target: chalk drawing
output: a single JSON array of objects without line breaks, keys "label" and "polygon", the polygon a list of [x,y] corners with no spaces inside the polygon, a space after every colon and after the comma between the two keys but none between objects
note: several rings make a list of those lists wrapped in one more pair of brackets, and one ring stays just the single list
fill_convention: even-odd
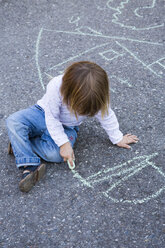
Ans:
[{"label": "chalk drawing", "polygon": [[[140,63],[147,69],[156,75],[156,76],[161,77],[161,75],[160,75],[154,71],[151,67],[147,65],[141,60],[132,52],[123,45],[122,45],[117,41],[116,40],[116,44],[123,48],[126,51],[137,61]],[[97,48],[107,45],[109,43],[106,43],[102,44],[98,46],[96,46],[90,49],[86,50],[83,52],[77,55],[73,56],[62,62],[48,69],[47,71],[51,70],[56,67],[59,66],[60,66],[65,63],[69,61],[73,61],[72,60],[77,58]],[[87,33],[80,33],[82,32],[75,33],[74,31],[74,35],[75,34],[83,35]],[[126,38],[122,39],[124,38],[119,37],[119,39],[124,40],[128,39]],[[101,53],[100,54],[100,55],[106,53],[105,51]],[[141,42],[146,43],[146,41],[143,41]],[[94,35],[95,37],[95,34],[91,34],[92,36]],[[98,35],[96,36],[101,36],[102,38],[102,35]],[[159,44],[156,45],[163,45],[159,43]],[[148,43],[152,44],[152,42],[150,42]],[[56,31],[54,32],[59,32],[57,31]],[[134,42],[136,42],[135,39]],[[115,39],[117,38],[116,36]],[[104,58],[105,60],[105,55]]]},{"label": "chalk drawing", "polygon": [[[86,178],[83,178],[77,171],[73,170],[72,172],[74,177],[78,179],[84,185],[91,188],[98,188],[98,185],[100,185],[105,182],[110,182],[111,186],[107,189],[105,190],[100,193],[114,202],[117,203],[129,203],[131,204],[144,203],[159,196],[165,189],[165,185],[155,192],[144,198],[138,199],[131,199],[133,200],[125,199],[117,199],[111,196],[111,192],[118,189],[117,188],[120,184],[120,186],[126,181],[130,178],[137,174],[145,168],[149,167],[150,166],[155,169],[155,170],[158,174],[164,178],[165,178],[165,173],[162,172],[154,163],[155,162],[149,161],[153,158],[159,154],[157,153],[152,153],[154,154],[135,157],[133,159],[121,164],[111,168],[101,170],[98,172]],[[120,178],[115,180],[115,176],[116,177]],[[132,166],[130,165],[133,164]]]},{"label": "chalk drawing", "polygon": [[135,15],[139,17],[144,17],[142,15],[138,14],[138,13],[140,9],[150,9],[155,7],[156,1],[157,0],[152,0],[152,4],[149,6],[145,6],[136,8],[134,11]]},{"label": "chalk drawing", "polygon": [[[159,59],[154,62],[153,63],[148,65],[136,56],[132,51],[118,41],[129,41],[142,44],[148,44],[158,46],[162,46],[163,44],[156,42],[149,41],[145,40],[133,39],[128,37],[112,36],[103,35],[102,33],[90,28],[91,27],[84,26],[77,28],[77,31],[55,30],[51,30],[43,28],[40,30],[37,38],[36,45],[36,53],[35,55],[36,65],[39,77],[39,81],[44,91],[45,89],[43,82],[42,75],[39,63],[39,52],[40,42],[44,32],[60,33],[79,36],[94,37],[104,39],[110,39],[110,40],[115,42],[115,44],[122,48],[125,52],[129,53],[139,64],[143,65],[143,67],[147,69],[158,77],[162,77],[160,74],[155,71],[152,67],[156,64],[160,65],[163,69],[165,67],[163,63],[164,63],[164,58]],[[91,53],[95,51],[95,49],[105,48],[108,44],[110,47],[111,43],[110,42],[106,42],[83,51],[78,54],[77,54],[66,59],[55,65],[50,68],[47,68],[45,72],[44,72],[50,79],[53,76],[49,74],[50,70],[58,68],[70,61],[72,61],[88,53]],[[107,50],[99,51],[99,55],[104,59],[108,61],[109,60],[113,60],[111,59],[113,58],[108,56],[110,52],[114,54],[113,59],[117,59],[120,56],[124,56],[125,53],[121,53],[115,50],[111,49]],[[123,83],[127,84],[130,88],[130,84],[126,81],[119,79],[119,83]],[[60,69],[59,73],[63,73],[63,69],[62,72]],[[110,89],[114,92],[115,92],[115,89]]]},{"label": "chalk drawing", "polygon": [[[132,2],[129,0],[125,0],[120,2],[117,7],[113,7],[113,3],[114,4],[116,5],[116,1],[112,0],[108,0],[105,4],[105,6],[106,7],[102,8],[95,2],[97,9],[102,10],[106,10],[106,8],[110,9],[116,12],[111,16],[113,16],[112,23],[114,23],[118,25],[123,28],[132,29],[130,30],[140,31],[153,29],[163,27],[164,25],[164,23],[163,23],[159,25],[153,25],[140,28],[137,27],[132,25],[126,25],[119,20],[119,17],[121,17],[126,7],[128,7],[131,11],[132,5],[133,4],[127,5]],[[141,19],[143,16],[138,13],[140,9],[151,9],[155,8],[156,2],[156,0],[151,0],[151,5],[147,6],[144,6],[136,8],[133,12],[135,16]],[[102,2],[102,7],[104,4],[104,2]],[[136,19],[136,23],[138,23],[137,21]],[[144,25],[145,25],[144,21],[143,24]]]},{"label": "chalk drawing", "polygon": [[78,24],[80,20],[80,17],[78,16],[79,17],[73,16],[69,19],[69,23],[73,24],[71,23],[76,24],[76,26],[80,25]]},{"label": "chalk drawing", "polygon": [[121,78],[114,75],[112,75],[111,78],[114,78],[118,80],[121,84],[125,84],[129,87],[132,87],[131,83],[128,82],[128,80],[125,80]]},{"label": "chalk drawing", "polygon": [[76,35],[88,36],[95,37],[105,38],[114,40],[118,40],[129,41],[141,43],[155,45],[162,46],[164,45],[158,42],[155,42],[149,41],[142,39],[144,40],[135,39],[127,37],[119,36],[111,36],[100,34],[96,34],[100,32],[95,31],[97,32],[94,33],[87,33],[83,32],[80,30],[77,32],[73,31],[61,30],[53,30],[44,28],[45,32],[46,31],[57,33],[62,33]]},{"label": "chalk drawing", "polygon": [[156,61],[155,61],[147,66],[150,67],[148,68],[152,67],[152,66],[157,64],[158,65],[164,69],[165,69],[165,57],[164,57],[160,59]]},{"label": "chalk drawing", "polygon": [[[130,55],[140,64],[146,69],[147,69],[151,72],[158,77],[162,77],[163,72],[157,72],[158,68],[154,65],[159,65],[164,70],[164,63],[162,59],[158,59],[150,64],[143,61],[132,51],[125,46],[119,41],[128,41],[143,44],[148,44],[158,46],[164,45],[158,42],[154,42],[143,39],[139,39],[127,37],[119,36],[111,36],[103,34],[102,32],[87,26],[79,26],[79,23],[82,18],[75,14],[69,18],[69,24],[75,24],[75,31],[69,30],[53,30],[42,28],[39,32],[36,43],[36,50],[35,57],[37,69],[41,86],[45,90],[42,77],[42,73],[46,74],[50,79],[52,76],[49,72],[53,69],[59,68],[63,65],[70,61],[72,61],[88,53],[92,53],[97,49],[105,46],[105,50],[100,50],[98,54],[105,60],[109,62],[110,61],[118,58],[123,56],[128,53]],[[39,54],[40,42],[44,32],[61,33],[71,35],[81,36],[105,39],[109,39],[122,48],[124,52],[121,53],[111,48],[107,50],[106,46],[107,42],[100,45],[93,46],[93,47],[83,51],[68,58],[55,65],[50,68],[47,68],[45,72],[42,72],[39,63]],[[127,8],[131,4],[131,0],[125,0],[120,2],[112,0],[100,1],[100,4],[105,4],[107,8],[111,9],[116,12],[113,14],[113,18],[112,22],[121,26],[125,27],[127,26],[119,22],[119,16],[123,14],[123,10]],[[134,10],[134,14],[139,18],[142,18],[141,11],[142,10],[155,8],[156,0],[152,0],[151,4],[149,6],[145,6],[139,7]],[[123,80],[118,78],[119,83],[126,84],[131,88],[131,84],[127,80]],[[63,70],[57,71],[63,73]],[[139,29],[132,27],[130,27],[137,30]],[[112,76],[115,77],[115,75]],[[153,27],[148,27],[151,28]],[[65,68],[60,68],[63,69]]]},{"label": "chalk drawing", "polygon": [[82,52],[77,55],[69,57],[69,58],[63,61],[62,62],[55,65],[47,70],[48,71],[53,69],[66,63],[73,60],[78,58],[79,57],[92,51],[96,49],[107,45],[110,44],[109,41],[108,43],[104,43],[93,47]]},{"label": "chalk drawing", "polygon": [[100,52],[99,55],[104,59],[108,61],[110,61],[124,55],[125,54],[121,54],[117,52],[112,49],[110,49],[103,52]]},{"label": "chalk drawing", "polygon": [[157,73],[152,69],[151,70],[151,66],[147,65],[141,60],[131,51],[123,45],[121,44],[117,41],[116,40],[116,44],[117,44],[130,54],[135,60],[142,64],[145,68],[149,70],[157,76],[160,77],[162,76]]},{"label": "chalk drawing", "polygon": [[[156,28],[162,27],[164,26],[164,22],[163,24],[150,26],[148,27],[138,28],[134,26],[128,25],[126,25],[120,22],[118,16],[122,14],[122,10],[124,9],[126,4],[128,4],[130,0],[125,0],[124,2],[123,0],[117,8],[112,8],[110,5],[111,2],[114,2],[112,1],[108,1],[107,3],[107,7],[111,9],[117,11],[113,14],[114,20],[113,18],[112,22],[121,26],[122,27],[134,30],[148,30]],[[155,6],[156,0],[152,0],[154,1],[152,2],[151,6],[147,7],[143,6],[145,7],[136,8],[134,11],[134,14],[137,16],[142,18],[144,16],[140,16],[138,13],[139,9],[150,8],[154,8]]]},{"label": "chalk drawing", "polygon": [[158,64],[164,68],[165,68],[165,57],[162,58],[156,61]]}]

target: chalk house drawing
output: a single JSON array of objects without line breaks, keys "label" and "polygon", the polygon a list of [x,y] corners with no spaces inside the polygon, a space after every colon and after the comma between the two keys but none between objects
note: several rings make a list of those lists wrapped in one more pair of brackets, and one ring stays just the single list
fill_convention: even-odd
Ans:
[{"label": "chalk house drawing", "polygon": [[[77,59],[81,60],[82,55],[88,55],[88,59],[92,54],[96,53],[100,56],[106,61],[111,61],[116,59],[120,62],[122,56],[125,61],[131,56],[133,60],[134,59],[137,66],[141,67],[146,70],[158,77],[162,78],[165,67],[164,66],[164,57],[159,58],[156,52],[152,61],[148,62],[144,56],[141,57],[135,52],[132,44],[136,44],[136,49],[143,50],[143,46],[146,45],[152,49],[154,47],[159,47],[162,51],[163,55],[163,46],[160,42],[155,42],[126,37],[118,36],[111,36],[105,35],[101,33],[96,30],[89,28],[85,26],[85,27],[76,28],[77,31],[55,30],[50,30],[45,28],[41,28],[38,35],[36,45],[36,52],[35,56],[36,62],[40,83],[43,89],[45,89],[42,77],[43,72],[50,77],[54,77],[51,74],[52,71],[58,68],[61,72],[63,68],[62,68],[67,62],[76,60]],[[41,52],[40,43],[44,35],[46,36],[50,35],[48,34],[58,36],[56,35],[61,34],[65,35],[68,40],[68,35],[72,37],[81,37],[85,40],[87,38],[99,38],[101,42],[103,41],[105,42],[100,44],[96,43],[96,45],[69,57],[62,61],[48,68],[42,72],[40,65],[40,56]],[[125,63],[121,63],[121,70],[125,71],[123,66]],[[130,44],[129,48],[125,45],[125,41]],[[116,46],[115,50],[110,47]],[[123,82],[127,80],[128,79],[123,79]],[[112,76],[118,76],[113,74]],[[156,65],[159,67],[154,67]],[[122,48],[122,52],[120,51]],[[141,52],[143,54],[142,50]]]},{"label": "chalk house drawing", "polygon": [[108,61],[110,61],[124,55],[124,54],[119,53],[113,50],[114,49],[110,49],[103,52],[100,52],[99,55],[103,58]]},{"label": "chalk house drawing", "polygon": [[[132,177],[136,175],[137,176],[139,172],[140,172],[147,167],[152,167],[155,171],[157,173],[164,179],[165,179],[165,173],[162,172],[159,167],[156,166],[154,162],[152,162],[152,158],[153,158],[159,154],[157,153],[152,153],[154,154],[135,157],[133,159],[121,164],[111,168],[101,170],[97,173],[93,174],[86,178],[83,178],[76,170],[72,170],[74,177],[78,179],[84,186],[91,188],[98,188],[98,185],[103,184],[101,183],[109,182],[111,186],[106,189],[106,190],[101,192],[103,196],[107,197],[108,198],[112,201],[116,203],[127,203],[134,204],[143,203],[155,198],[159,196],[165,189],[165,184],[159,188],[156,192],[153,192],[145,197],[143,198],[137,199],[117,199],[111,196],[112,192],[118,189],[118,187],[125,183]],[[115,180],[116,177],[120,179]],[[127,187],[126,184],[125,187]]]}]

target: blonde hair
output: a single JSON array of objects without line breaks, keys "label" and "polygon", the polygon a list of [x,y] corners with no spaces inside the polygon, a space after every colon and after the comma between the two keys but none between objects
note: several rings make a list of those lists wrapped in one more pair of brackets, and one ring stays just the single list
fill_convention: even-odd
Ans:
[{"label": "blonde hair", "polygon": [[61,91],[63,98],[63,103],[67,105],[72,113],[76,114],[76,118],[78,114],[79,115],[93,116],[99,112],[97,111],[101,111],[102,117],[108,112],[109,102],[109,84],[108,77],[105,71],[98,65],[94,63],[87,61],[81,61],[74,63],[66,69],[62,80]]}]

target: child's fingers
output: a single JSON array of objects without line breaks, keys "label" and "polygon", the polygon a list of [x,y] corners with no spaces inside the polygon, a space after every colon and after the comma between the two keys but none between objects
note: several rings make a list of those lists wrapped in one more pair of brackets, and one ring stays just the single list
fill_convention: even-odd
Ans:
[{"label": "child's fingers", "polygon": [[132,136],[133,139],[138,141],[140,139],[136,137],[138,136]]},{"label": "child's fingers", "polygon": [[127,144],[123,144],[123,146],[121,147],[128,149],[132,148]]},{"label": "child's fingers", "polygon": [[128,138],[129,136],[129,138],[133,138],[139,140],[137,136],[135,135],[129,134],[124,135]]},{"label": "child's fingers", "polygon": [[127,138],[127,144],[134,143],[136,143],[140,140],[132,137],[128,137],[130,138]]},{"label": "child's fingers", "polygon": [[75,156],[73,152],[72,156],[72,160],[75,160]]}]

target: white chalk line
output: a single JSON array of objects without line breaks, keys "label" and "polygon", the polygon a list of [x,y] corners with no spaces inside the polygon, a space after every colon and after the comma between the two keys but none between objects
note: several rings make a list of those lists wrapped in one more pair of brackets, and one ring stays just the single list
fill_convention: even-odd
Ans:
[{"label": "white chalk line", "polygon": [[160,62],[165,59],[165,57],[164,57],[160,59],[156,61],[155,61],[147,66],[150,67],[155,64],[159,64],[161,67],[165,68],[165,66]]},{"label": "white chalk line", "polygon": [[80,32],[78,33],[83,33],[85,32],[81,31],[82,29],[87,28],[88,30],[89,31],[93,33],[94,34],[98,35],[102,35],[102,33],[95,30],[87,26],[82,26],[80,27],[75,29],[75,31]]},{"label": "white chalk line", "polygon": [[139,7],[134,10],[135,15],[139,17],[144,17],[142,16],[137,13],[139,10],[140,9],[145,9],[154,8],[156,3],[156,0],[152,0],[154,1],[152,2],[151,6],[147,6]]},{"label": "white chalk line", "polygon": [[121,84],[125,84],[129,87],[134,87],[127,81],[129,80],[125,80],[119,77],[112,75],[111,78],[116,78]]},{"label": "white chalk line", "polygon": [[129,41],[141,43],[154,45],[163,46],[163,44],[155,42],[154,42],[143,40],[134,39],[126,37],[110,36],[104,35],[94,34],[86,33],[78,32],[70,31],[60,30],[56,30],[46,29],[44,28],[45,31],[59,33],[69,34],[76,35],[88,36],[95,37],[104,38],[116,40],[122,40],[127,41],[127,40]]},{"label": "white chalk line", "polygon": [[80,25],[77,23],[80,21],[80,17],[79,16],[77,17],[73,16],[69,19],[69,23],[73,24],[71,23],[76,24],[76,26]]},{"label": "white chalk line", "polygon": [[53,79],[53,76],[45,72],[43,73],[47,76],[48,76],[49,79]]},{"label": "white chalk line", "polygon": [[36,45],[36,49],[35,56],[37,71],[38,69],[39,80],[43,90],[45,90],[44,84],[43,83],[42,76],[39,63],[39,45],[41,38],[42,33],[44,29],[42,28],[41,28],[38,35]]},{"label": "white chalk line", "polygon": [[110,196],[105,192],[102,193],[103,195],[111,200],[115,203],[122,203],[137,204],[141,204],[149,201],[153,199],[158,197],[165,189],[165,186],[164,186],[159,189],[159,190],[147,197],[140,199],[127,200],[126,198],[126,200],[122,199],[117,199]]}]

